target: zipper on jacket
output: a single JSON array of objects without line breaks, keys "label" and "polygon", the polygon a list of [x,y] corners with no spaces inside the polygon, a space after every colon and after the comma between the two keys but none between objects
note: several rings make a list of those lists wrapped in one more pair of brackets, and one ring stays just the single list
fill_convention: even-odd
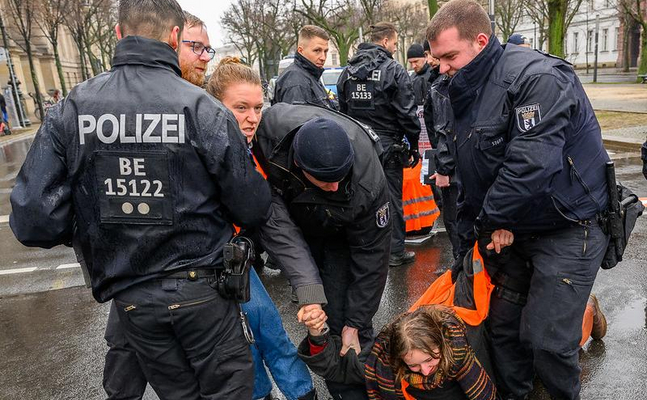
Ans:
[{"label": "zipper on jacket", "polygon": [[584,181],[575,167],[574,161],[573,160],[570,155],[567,155],[567,160],[571,168],[571,175],[574,175],[583,187],[588,196],[590,197],[597,206],[598,211],[601,211],[601,207],[599,202],[595,198],[592,194],[589,187],[588,186]]}]

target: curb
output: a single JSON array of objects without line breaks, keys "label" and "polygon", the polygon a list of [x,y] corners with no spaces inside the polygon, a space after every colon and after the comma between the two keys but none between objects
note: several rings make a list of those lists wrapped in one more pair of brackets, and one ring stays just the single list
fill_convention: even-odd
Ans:
[{"label": "curb", "polygon": [[635,151],[640,153],[643,142],[637,139],[628,138],[613,136],[603,135],[603,142],[605,147],[609,147],[615,149],[629,151]]}]

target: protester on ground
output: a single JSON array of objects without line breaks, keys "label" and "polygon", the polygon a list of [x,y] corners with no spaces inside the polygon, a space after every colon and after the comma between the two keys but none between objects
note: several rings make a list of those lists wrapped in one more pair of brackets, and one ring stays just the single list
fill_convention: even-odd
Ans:
[{"label": "protester on ground", "polygon": [[330,99],[328,93],[320,79],[323,73],[329,47],[330,36],[323,28],[312,25],[305,25],[300,29],[298,37],[297,50],[294,61],[277,79],[272,100],[272,105],[281,102],[292,104],[314,104],[333,109],[337,108]]},{"label": "protester on ground", "polygon": [[[580,389],[579,344],[582,334],[582,319],[593,283],[610,239],[598,224],[597,216],[606,210],[608,200],[604,166],[609,157],[602,144],[599,124],[583,89],[570,64],[551,56],[513,46],[502,46],[492,33],[488,15],[477,2],[470,0],[452,0],[444,5],[433,18],[427,30],[427,36],[434,56],[440,60],[440,72],[451,76],[447,91],[453,113],[452,140],[461,189],[458,213],[462,252],[478,238],[490,243],[483,250],[487,270],[498,288],[491,299],[489,323],[497,382],[507,398],[524,398],[532,389],[533,377],[537,374],[551,395],[558,398],[578,399]],[[497,257],[486,255],[486,249],[493,250]]]},{"label": "protester on ground", "polygon": [[111,71],[77,85],[65,99],[51,108],[30,149],[11,196],[13,210],[10,223],[15,235],[24,245],[46,247],[78,241],[92,281],[93,296],[101,303],[113,299],[129,344],[135,349],[146,377],[161,399],[194,399],[251,398],[253,368],[249,346],[241,325],[238,304],[214,289],[216,280],[222,275],[222,247],[233,237],[233,223],[246,228],[265,223],[270,203],[269,187],[247,156],[247,149],[233,116],[207,93],[182,79],[177,50],[188,43],[181,42],[185,14],[174,0],[122,0],[119,4],[116,49]]},{"label": "protester on ground", "polygon": [[[377,137],[355,121],[341,114],[321,107],[280,103],[265,111],[253,145],[252,150],[273,188],[272,216],[266,225],[261,228],[261,239],[268,254],[280,264],[284,273],[294,288],[299,302],[305,311],[298,317],[303,321],[311,313],[318,311],[314,304],[324,304],[331,332],[341,337],[341,352],[344,356],[351,347],[365,345],[373,340],[372,319],[377,310],[386,281],[391,231],[388,187],[380,164]],[[366,397],[364,386],[347,385],[327,381],[328,389],[335,399],[361,399]]]},{"label": "protester on ground", "polygon": [[[358,50],[340,76],[337,85],[340,111],[371,127],[379,136],[384,149],[383,162],[384,171],[389,187],[391,216],[393,220],[393,233],[389,266],[399,266],[415,261],[415,252],[405,250],[405,223],[403,213],[402,191],[404,166],[414,168],[419,161],[418,144],[420,129],[411,79],[404,68],[392,58],[397,48],[398,34],[394,25],[387,22],[380,22],[372,25],[369,34],[370,42],[360,44]],[[405,136],[408,144],[404,142]]]},{"label": "protester on ground", "polygon": [[[252,349],[255,366],[255,374],[253,399],[271,399],[272,383],[267,375],[266,366],[271,373],[274,381],[287,400],[308,399],[316,399],[316,394],[308,368],[298,357],[296,348],[289,338],[283,326],[279,313],[254,269],[250,273],[251,300],[241,306],[246,314],[255,339]],[[237,58],[225,57],[213,72],[207,85],[207,91],[223,103],[234,115],[247,142],[250,146],[261,119],[263,106],[263,92],[259,74],[241,63]]]}]

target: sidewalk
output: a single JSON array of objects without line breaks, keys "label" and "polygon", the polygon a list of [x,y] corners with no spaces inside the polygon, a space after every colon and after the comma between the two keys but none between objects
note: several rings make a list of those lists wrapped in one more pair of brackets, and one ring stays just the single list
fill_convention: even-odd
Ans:
[{"label": "sidewalk", "polygon": [[37,131],[40,127],[40,123],[32,123],[32,125],[26,128],[12,129],[12,135],[6,135],[0,136],[0,146],[10,143],[22,140],[34,136]]}]

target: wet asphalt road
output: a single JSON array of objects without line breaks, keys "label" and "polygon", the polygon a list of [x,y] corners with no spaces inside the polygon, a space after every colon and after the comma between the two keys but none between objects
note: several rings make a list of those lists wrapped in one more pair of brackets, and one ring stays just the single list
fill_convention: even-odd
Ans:
[{"label": "wet asphalt road", "polygon": [[[16,174],[30,142],[22,141],[8,146],[0,146],[0,325],[0,399],[105,399],[101,384],[103,363],[106,348],[103,336],[108,310],[107,304],[97,304],[84,286],[80,270],[72,265],[75,261],[72,251],[63,247],[47,250],[26,248],[17,243],[3,217],[9,213],[8,197]],[[611,271],[600,271],[594,289],[609,320],[608,335],[601,341],[587,343],[581,352],[582,376],[582,399],[647,399],[647,234],[647,218],[643,217],[637,224],[623,263]],[[450,262],[449,242],[444,234],[439,234],[423,246],[414,248],[418,255],[416,264],[391,270],[380,309],[375,317],[375,325],[378,329],[413,303]],[[284,278],[275,271],[266,269],[261,277],[280,311],[287,330],[294,341],[298,342],[306,332],[296,324],[296,306],[290,302],[290,290]],[[647,183],[642,176],[637,152],[613,154],[618,166],[618,178],[642,197],[647,197]],[[539,384],[530,399],[549,399]],[[144,399],[157,399],[149,389]]]}]

